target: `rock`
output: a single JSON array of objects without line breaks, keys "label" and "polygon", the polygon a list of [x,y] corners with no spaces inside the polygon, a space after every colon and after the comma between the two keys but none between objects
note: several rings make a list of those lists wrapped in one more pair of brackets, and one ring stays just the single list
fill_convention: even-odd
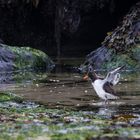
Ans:
[{"label": "rock", "polygon": [[6,45],[1,44],[0,47],[0,68],[1,72],[4,71],[13,71],[14,69],[14,64],[15,54],[7,47],[6,46]]},{"label": "rock", "polygon": [[107,36],[104,40],[101,47],[100,47],[86,56],[85,64],[91,64],[93,65],[95,69],[109,69],[113,67],[122,66],[120,65],[125,65],[127,69],[133,70],[136,69],[140,69],[140,24],[140,2],[136,4],[124,18],[122,22],[113,32],[109,32]]},{"label": "rock", "polygon": [[29,47],[12,47],[4,44],[0,44],[0,66],[1,72],[18,70],[29,69],[45,69],[46,71],[50,71],[54,66],[54,65],[51,59],[43,52],[39,50],[34,49]]}]

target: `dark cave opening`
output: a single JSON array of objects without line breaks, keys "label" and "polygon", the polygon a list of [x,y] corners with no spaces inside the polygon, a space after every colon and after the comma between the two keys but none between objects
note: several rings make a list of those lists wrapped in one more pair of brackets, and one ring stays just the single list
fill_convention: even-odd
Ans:
[{"label": "dark cave opening", "polygon": [[[0,14],[1,18],[0,25],[0,37],[6,44],[20,46],[30,46],[41,50],[47,53],[51,57],[57,57],[57,50],[54,41],[54,22],[53,24],[54,15],[51,13],[53,8],[45,4],[45,0],[40,3],[38,8],[34,8],[30,9],[30,7],[26,7],[23,11],[15,11],[12,9],[11,15],[9,9],[0,8]],[[106,4],[103,8],[99,9],[93,6],[88,12],[80,12],[81,20],[78,28],[76,32],[72,33],[62,33],[61,40],[61,57],[85,57],[89,53],[97,48],[101,46],[101,42],[103,41],[106,36],[107,32],[113,31],[121,21],[125,15],[130,9],[138,0],[111,0],[114,1],[114,5],[110,5],[110,3]],[[47,12],[44,10],[48,10]]]},{"label": "dark cave opening", "polygon": [[102,41],[103,41],[107,34],[107,33],[112,31],[119,25],[123,18],[129,11],[132,6],[137,2],[139,1],[135,0],[133,1],[129,0],[126,2],[127,1],[116,0],[115,3],[114,11],[111,12],[110,9],[110,5],[106,5],[103,9],[93,9],[84,15],[83,14],[83,18],[81,21],[78,31],[74,34],[70,36],[63,36],[63,38],[62,55],[71,57],[72,55],[74,56],[78,56],[78,57],[87,55],[89,53],[97,48],[101,46]]}]

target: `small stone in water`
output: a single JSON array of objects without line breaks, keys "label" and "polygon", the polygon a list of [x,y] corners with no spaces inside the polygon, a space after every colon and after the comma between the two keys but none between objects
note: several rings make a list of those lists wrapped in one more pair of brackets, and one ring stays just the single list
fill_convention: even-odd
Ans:
[{"label": "small stone in water", "polygon": [[83,92],[87,93],[89,91],[86,90]]},{"label": "small stone in water", "polygon": [[39,84],[36,84],[36,87],[39,87]]},{"label": "small stone in water", "polygon": [[80,104],[75,105],[78,106],[80,106]]}]

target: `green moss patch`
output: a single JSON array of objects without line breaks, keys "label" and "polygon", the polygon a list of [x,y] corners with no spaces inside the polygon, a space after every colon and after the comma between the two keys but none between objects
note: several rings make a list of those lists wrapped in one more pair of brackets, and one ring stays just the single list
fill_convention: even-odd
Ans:
[{"label": "green moss patch", "polygon": [[[2,107],[1,105],[0,110],[1,113],[0,118],[0,124],[1,122],[0,129],[0,139],[9,140],[16,140],[35,139],[39,138],[55,140],[61,139],[62,140],[80,140],[100,138],[108,137],[109,138],[117,137],[136,138],[140,138],[140,129],[139,127],[131,126],[129,122],[131,118],[126,122],[126,121],[115,119],[116,120],[112,119],[107,118],[107,119],[103,118],[92,111],[78,111],[71,109],[49,109],[45,106],[39,105],[37,105],[33,103],[25,102],[21,102],[18,107],[14,105],[12,106]],[[131,119],[135,119],[134,117]]]},{"label": "green moss patch", "polygon": [[37,69],[41,68],[45,68],[45,69],[53,64],[53,63],[47,55],[43,52],[39,50],[34,49],[29,47],[9,47],[9,50],[10,48],[13,53],[14,51],[15,57],[15,65],[16,69],[32,68],[36,68]]},{"label": "green moss patch", "polygon": [[102,65],[102,69],[106,69],[115,68],[121,66],[126,66],[126,69],[136,70],[134,69],[139,68],[139,63],[133,58],[126,54],[118,54],[114,56],[113,56],[111,60],[106,62]]}]

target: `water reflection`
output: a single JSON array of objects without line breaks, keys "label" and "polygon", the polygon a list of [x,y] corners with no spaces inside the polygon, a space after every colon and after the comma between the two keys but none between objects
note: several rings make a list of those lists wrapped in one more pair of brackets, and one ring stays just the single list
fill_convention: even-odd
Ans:
[{"label": "water reflection", "polygon": [[116,115],[117,110],[118,112],[118,107],[114,106],[112,107],[106,106],[108,107],[100,107],[97,113],[97,115],[99,115],[105,118],[110,118],[115,115]]}]

